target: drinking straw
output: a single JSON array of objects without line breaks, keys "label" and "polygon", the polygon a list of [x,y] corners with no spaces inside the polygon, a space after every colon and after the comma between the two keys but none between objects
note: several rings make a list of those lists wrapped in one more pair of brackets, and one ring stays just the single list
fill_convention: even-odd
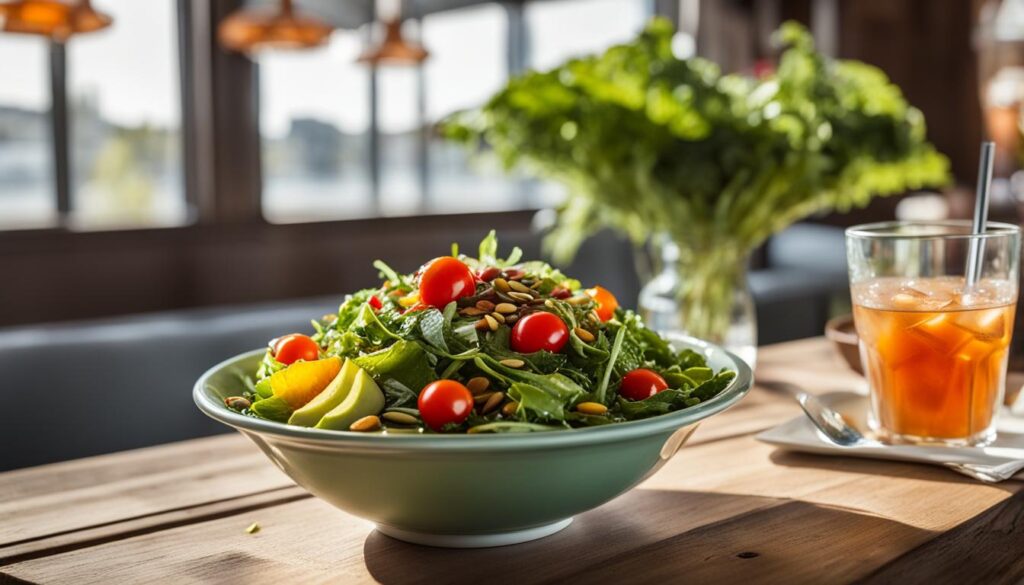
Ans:
[{"label": "drinking straw", "polygon": [[[978,236],[985,233],[986,229],[989,201],[989,195],[992,178],[995,143],[990,141],[982,142],[980,156],[976,193],[976,198],[972,229],[972,235]],[[971,238],[969,248],[966,272],[966,288],[972,288],[979,280],[982,266],[983,252],[983,240],[979,238]]]}]

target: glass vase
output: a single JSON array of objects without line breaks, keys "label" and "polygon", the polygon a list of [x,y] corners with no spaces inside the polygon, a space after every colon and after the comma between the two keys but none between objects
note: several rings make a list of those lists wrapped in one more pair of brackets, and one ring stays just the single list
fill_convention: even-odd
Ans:
[{"label": "glass vase", "polygon": [[655,274],[641,289],[638,306],[640,314],[651,328],[664,333],[689,335],[720,345],[737,355],[753,368],[756,364],[757,333],[755,308],[747,279],[747,255],[724,246],[699,251],[683,247],[668,239],[660,238],[654,245]]}]

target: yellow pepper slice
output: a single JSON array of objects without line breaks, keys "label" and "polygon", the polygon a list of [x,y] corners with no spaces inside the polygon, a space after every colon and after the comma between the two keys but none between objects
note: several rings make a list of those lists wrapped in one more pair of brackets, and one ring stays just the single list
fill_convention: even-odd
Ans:
[{"label": "yellow pepper slice", "polygon": [[330,382],[337,376],[342,366],[342,359],[337,356],[313,361],[302,361],[291,364],[286,368],[273,374],[270,379],[270,385],[274,395],[285,401],[294,409],[301,408],[327,387]]}]

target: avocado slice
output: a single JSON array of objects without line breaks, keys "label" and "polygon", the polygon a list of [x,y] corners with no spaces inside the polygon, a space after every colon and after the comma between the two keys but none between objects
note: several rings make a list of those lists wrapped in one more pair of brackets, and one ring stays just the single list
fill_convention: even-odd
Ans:
[{"label": "avocado slice", "polygon": [[339,372],[323,391],[305,405],[293,412],[288,420],[288,424],[310,427],[316,425],[324,415],[340,404],[347,396],[352,388],[355,377],[360,368],[351,360],[346,360]]},{"label": "avocado slice", "polygon": [[383,409],[385,402],[384,394],[369,374],[364,369],[359,369],[356,375],[350,391],[343,401],[332,410],[325,414],[316,425],[317,429],[348,430],[351,424],[363,417],[378,414]]}]

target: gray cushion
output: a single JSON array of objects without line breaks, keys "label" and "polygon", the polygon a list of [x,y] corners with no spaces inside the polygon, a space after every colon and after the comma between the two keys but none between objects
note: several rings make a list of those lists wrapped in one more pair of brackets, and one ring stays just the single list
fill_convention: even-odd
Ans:
[{"label": "gray cushion", "polygon": [[92,322],[0,329],[0,375],[4,407],[0,427],[0,443],[9,447],[0,451],[0,470],[185,439],[227,430],[203,415],[191,404],[191,385],[206,368],[243,351],[263,347],[271,338],[292,331],[309,332],[309,318],[336,311],[341,296],[267,305],[180,311]]}]

